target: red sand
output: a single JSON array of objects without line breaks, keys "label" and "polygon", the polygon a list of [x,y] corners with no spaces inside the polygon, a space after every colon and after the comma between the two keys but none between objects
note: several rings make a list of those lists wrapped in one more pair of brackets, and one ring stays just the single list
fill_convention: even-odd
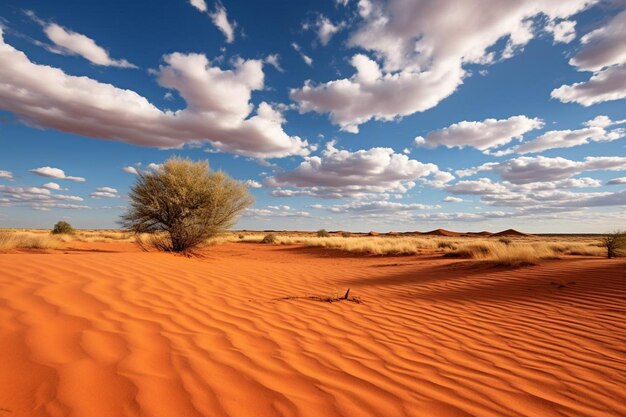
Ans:
[{"label": "red sand", "polygon": [[[626,260],[574,259],[547,262],[534,267],[506,270],[466,261],[419,257],[362,257],[318,249],[238,243],[211,248],[206,258],[186,258],[167,254],[132,252],[123,244],[96,245],[79,250],[46,254],[5,254],[0,256],[0,416],[157,417],[218,416],[496,416],[626,416]],[[279,301],[279,297],[341,294],[349,287],[364,303],[321,303],[304,298]]]}]

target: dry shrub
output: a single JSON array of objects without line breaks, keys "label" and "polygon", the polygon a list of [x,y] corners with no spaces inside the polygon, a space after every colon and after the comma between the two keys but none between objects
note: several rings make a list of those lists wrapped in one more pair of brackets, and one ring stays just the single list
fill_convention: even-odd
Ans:
[{"label": "dry shrub", "polygon": [[0,251],[5,251],[13,249],[53,249],[59,246],[59,240],[49,234],[40,234],[25,232],[0,232]]},{"label": "dry shrub", "polygon": [[321,229],[317,231],[317,237],[329,237],[330,235],[330,233],[324,229]]},{"label": "dry shrub", "polygon": [[273,244],[277,242],[277,238],[275,234],[274,234],[271,233],[266,235],[262,238],[261,243],[268,244]]},{"label": "dry shrub", "polygon": [[123,227],[135,233],[153,233],[150,244],[159,250],[178,252],[189,251],[233,225],[238,215],[254,202],[246,186],[231,178],[221,171],[211,172],[207,161],[195,162],[178,158],[172,158],[165,162],[161,169],[146,173],[140,173],[136,183],[129,192],[131,206],[122,219]]}]

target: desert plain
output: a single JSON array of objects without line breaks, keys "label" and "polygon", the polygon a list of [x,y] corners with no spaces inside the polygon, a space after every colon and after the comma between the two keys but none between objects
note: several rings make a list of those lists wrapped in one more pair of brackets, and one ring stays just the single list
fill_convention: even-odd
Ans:
[{"label": "desert plain", "polygon": [[[508,247],[552,248],[554,255],[520,263],[449,255],[451,250],[490,238],[461,236],[335,236],[319,238],[305,234],[278,233],[275,244],[258,243],[263,234],[248,232],[231,233],[190,257],[144,250],[121,232],[82,232],[71,238],[50,238],[45,231],[5,231],[0,263],[0,416],[170,417],[223,416],[624,416],[626,411],[626,258],[604,259],[594,237],[547,237],[515,236],[493,240]],[[404,247],[377,255],[373,247]],[[350,243],[321,244],[320,239]],[[22,244],[8,242],[19,234]],[[413,238],[413,251],[406,249]]]}]

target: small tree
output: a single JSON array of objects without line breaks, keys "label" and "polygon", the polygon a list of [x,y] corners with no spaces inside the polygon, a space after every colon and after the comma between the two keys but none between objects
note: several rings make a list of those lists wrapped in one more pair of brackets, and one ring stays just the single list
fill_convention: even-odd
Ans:
[{"label": "small tree", "polygon": [[131,189],[129,195],[131,201],[130,208],[122,217],[121,224],[126,228],[136,233],[153,233],[152,243],[159,250],[178,252],[188,251],[233,225],[238,215],[254,202],[244,185],[220,171],[210,172],[208,161],[194,162],[186,159],[172,158],[165,162],[161,168],[151,172],[140,172],[136,183]]},{"label": "small tree", "polygon": [[58,221],[54,226],[52,230],[53,235],[54,234],[70,234],[74,233],[74,229],[68,222],[64,221]]},{"label": "small tree", "polygon": [[603,236],[601,243],[602,247],[606,248],[607,252],[607,258],[611,259],[617,256],[619,252],[622,248],[626,247],[626,233],[618,231],[616,231]]},{"label": "small tree", "polygon": [[330,235],[330,233],[324,229],[321,229],[317,231],[317,237],[329,237]]}]

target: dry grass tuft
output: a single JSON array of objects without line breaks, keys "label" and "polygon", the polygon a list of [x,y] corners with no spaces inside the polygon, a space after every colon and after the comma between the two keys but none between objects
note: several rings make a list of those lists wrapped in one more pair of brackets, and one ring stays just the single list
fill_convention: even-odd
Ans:
[{"label": "dry grass tuft", "polygon": [[44,234],[40,233],[22,232],[10,232],[2,231],[0,234],[0,251],[6,251],[14,249],[52,249],[57,248],[60,244],[60,240],[48,233]]}]

